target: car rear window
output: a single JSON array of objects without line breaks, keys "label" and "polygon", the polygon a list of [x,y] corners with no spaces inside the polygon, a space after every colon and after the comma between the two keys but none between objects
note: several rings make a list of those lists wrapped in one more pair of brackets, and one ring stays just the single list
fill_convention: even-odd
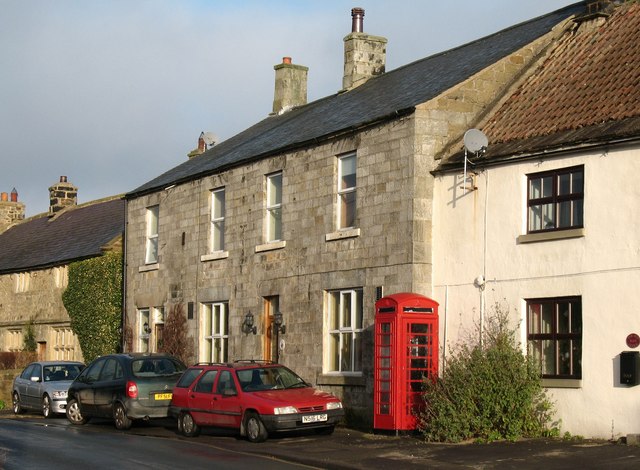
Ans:
[{"label": "car rear window", "polygon": [[147,358],[134,359],[132,362],[132,369],[134,376],[139,377],[169,376],[182,373],[185,368],[181,363],[169,357],[149,357]]},{"label": "car rear window", "polygon": [[201,368],[191,368],[187,369],[177,383],[175,387],[186,388],[190,387],[194,380],[199,376],[203,369]]}]

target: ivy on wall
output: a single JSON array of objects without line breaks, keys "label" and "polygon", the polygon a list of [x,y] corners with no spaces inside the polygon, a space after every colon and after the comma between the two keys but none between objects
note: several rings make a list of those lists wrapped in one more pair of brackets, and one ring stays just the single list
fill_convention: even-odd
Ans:
[{"label": "ivy on wall", "polygon": [[102,256],[73,263],[69,266],[68,286],[62,296],[62,300],[71,320],[71,327],[78,338],[84,358],[87,363],[99,356],[115,352],[119,349],[122,305],[123,265],[122,252],[109,252]]}]

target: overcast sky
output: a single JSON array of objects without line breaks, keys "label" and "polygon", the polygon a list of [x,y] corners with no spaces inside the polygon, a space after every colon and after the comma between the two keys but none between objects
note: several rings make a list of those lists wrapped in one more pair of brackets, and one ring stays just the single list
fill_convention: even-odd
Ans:
[{"label": "overcast sky", "polygon": [[387,38],[387,71],[577,2],[572,0],[459,0],[455,1],[403,0],[0,0],[0,192],[18,191],[28,217],[48,210],[48,188],[63,175],[79,188],[78,203],[128,192],[186,160],[201,131],[212,131],[223,141],[264,118],[271,112],[274,86],[274,66],[290,55],[294,63],[308,67],[308,102],[336,93],[341,87],[343,71],[343,39],[351,30],[351,7],[365,8],[364,32]]}]

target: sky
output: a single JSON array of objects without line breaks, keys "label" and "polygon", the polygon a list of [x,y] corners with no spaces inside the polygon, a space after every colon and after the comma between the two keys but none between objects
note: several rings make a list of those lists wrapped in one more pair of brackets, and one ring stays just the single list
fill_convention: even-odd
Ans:
[{"label": "sky", "polygon": [[308,66],[308,102],[339,92],[343,73],[343,39],[351,30],[351,8],[364,7],[364,32],[387,38],[387,71],[463,44],[577,2],[570,0],[463,0],[453,1],[405,0],[0,0],[0,192],[10,193],[15,187],[29,217],[49,210],[49,188],[64,176],[78,188],[78,204],[129,192],[186,160],[202,131],[214,133],[221,142],[267,117],[272,109],[275,73],[273,67],[288,55],[294,64]]}]

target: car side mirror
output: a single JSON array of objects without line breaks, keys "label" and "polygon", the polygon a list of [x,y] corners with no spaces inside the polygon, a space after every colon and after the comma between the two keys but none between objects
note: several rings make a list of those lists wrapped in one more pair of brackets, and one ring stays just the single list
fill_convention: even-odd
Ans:
[{"label": "car side mirror", "polygon": [[29,379],[33,382],[41,382],[40,377],[36,376],[33,376]]}]

